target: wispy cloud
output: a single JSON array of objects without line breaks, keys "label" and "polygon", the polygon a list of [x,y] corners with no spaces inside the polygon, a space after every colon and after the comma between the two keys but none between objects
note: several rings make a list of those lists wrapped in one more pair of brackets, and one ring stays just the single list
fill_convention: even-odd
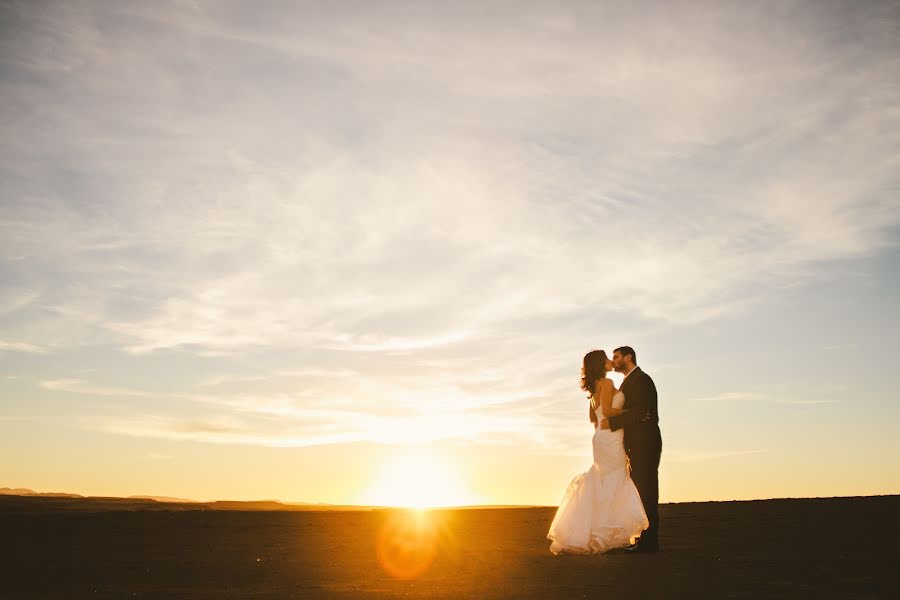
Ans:
[{"label": "wispy cloud", "polygon": [[38,353],[43,353],[47,351],[45,348],[26,342],[20,342],[0,340],[0,352],[9,352]]},{"label": "wispy cloud", "polygon": [[150,392],[128,388],[92,384],[92,383],[79,379],[69,378],[65,379],[44,380],[40,382],[41,387],[52,391],[73,393],[77,394],[95,396],[127,396],[143,398],[152,398],[160,396]]},{"label": "wispy cloud", "polygon": [[766,397],[763,394],[751,392],[724,392],[711,396],[696,398],[691,398],[691,400],[698,402],[715,402],[738,401],[757,400]]},{"label": "wispy cloud", "polygon": [[433,381],[406,386],[369,379],[360,382],[349,398],[339,388],[317,388],[315,393],[246,393],[236,392],[212,394],[160,392],[96,384],[78,379],[43,380],[41,386],[50,391],[93,397],[137,398],[143,400],[142,411],[161,410],[175,401],[196,406],[192,416],[170,416],[160,412],[125,417],[114,414],[96,414],[82,419],[83,427],[131,436],[224,443],[253,444],[277,447],[297,447],[353,442],[373,442],[391,444],[415,444],[451,440],[466,443],[510,443],[516,440],[529,440],[545,446],[552,429],[537,426],[537,417],[545,402],[537,401],[536,390],[467,390],[458,383],[452,386]]},{"label": "wispy cloud", "polygon": [[817,399],[779,399],[776,401],[780,404],[803,406],[809,405],[814,406],[814,405],[837,404],[841,402],[837,399],[833,398],[821,398]]},{"label": "wispy cloud", "polygon": [[[897,221],[897,174],[896,53],[876,52],[875,45],[892,43],[876,25],[860,18],[855,25],[871,46],[846,46],[822,25],[842,15],[822,10],[778,34],[765,11],[723,6],[703,16],[721,25],[659,47],[656,42],[697,15],[661,5],[638,21],[626,12],[602,13],[582,7],[537,8],[474,29],[466,9],[312,11],[283,5],[280,18],[246,19],[243,10],[172,5],[155,10],[98,4],[84,8],[6,6],[5,60],[9,69],[33,78],[2,81],[9,138],[23,141],[0,149],[7,178],[4,254],[28,257],[3,267],[12,274],[39,273],[42,305],[73,308],[95,325],[92,337],[139,352],[178,347],[223,353],[274,345],[391,351],[439,346],[507,327],[503,323],[618,308],[623,302],[649,319],[688,323],[739,310],[769,289],[815,275],[818,262],[870,254],[889,242],[889,230]],[[603,258],[623,238],[632,254],[627,265]],[[28,104],[41,106],[40,119],[11,111]],[[584,278],[587,263],[597,264],[597,277]]]},{"label": "wispy cloud", "polygon": [[354,412],[299,411],[285,419],[264,421],[245,415],[224,415],[189,419],[148,414],[135,417],[86,417],[81,421],[83,426],[93,430],[131,436],[222,444],[242,444],[272,447],[304,447],[346,443],[371,442],[396,445],[433,443],[445,440],[476,441],[480,444],[503,443],[533,439],[536,430],[532,421],[514,417],[476,418],[462,414],[410,415],[385,417],[371,416]]},{"label": "wispy cloud", "polygon": [[683,452],[675,451],[667,453],[666,461],[674,463],[685,463],[709,461],[758,454],[766,452],[766,450],[760,449],[751,449],[747,450],[716,451],[696,452]]}]

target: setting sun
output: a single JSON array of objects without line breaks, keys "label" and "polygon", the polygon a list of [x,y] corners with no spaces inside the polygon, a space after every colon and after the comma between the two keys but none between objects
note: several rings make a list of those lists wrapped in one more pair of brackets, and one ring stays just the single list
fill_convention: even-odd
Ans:
[{"label": "setting sun", "polygon": [[421,508],[468,505],[478,503],[452,463],[443,458],[417,448],[409,448],[406,453],[398,455],[387,462],[370,488],[363,494],[362,502],[370,505]]}]

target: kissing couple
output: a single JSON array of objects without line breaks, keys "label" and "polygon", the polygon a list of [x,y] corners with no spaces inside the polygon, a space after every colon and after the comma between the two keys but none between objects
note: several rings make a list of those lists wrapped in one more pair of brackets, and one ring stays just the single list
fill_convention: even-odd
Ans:
[{"label": "kissing couple", "polygon": [[[638,367],[634,349],[627,345],[616,349],[610,359],[603,350],[593,350],[583,357],[581,388],[589,394],[589,417],[595,428],[593,439],[593,463],[587,472],[577,475],[569,485],[546,536],[552,541],[550,549],[554,553],[601,553],[620,548],[636,553],[656,553],[658,548],[658,471],[662,447],[661,433],[658,424],[657,391],[652,378]],[[624,374],[625,378],[618,390],[606,374],[612,370]]]}]

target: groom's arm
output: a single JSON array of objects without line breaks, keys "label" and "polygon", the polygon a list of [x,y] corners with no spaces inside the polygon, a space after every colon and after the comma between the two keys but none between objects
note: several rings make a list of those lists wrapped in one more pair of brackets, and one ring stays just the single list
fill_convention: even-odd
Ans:
[{"label": "groom's arm", "polygon": [[632,396],[628,403],[628,411],[618,416],[612,416],[608,418],[609,429],[613,431],[641,423],[650,407],[650,395],[655,393],[655,389],[652,382],[649,378],[642,377],[631,385],[626,397]]},{"label": "groom's arm", "polygon": [[636,406],[631,408],[626,412],[617,416],[608,417],[609,429],[612,431],[616,431],[620,429],[640,423],[642,415],[644,411],[638,409]]}]

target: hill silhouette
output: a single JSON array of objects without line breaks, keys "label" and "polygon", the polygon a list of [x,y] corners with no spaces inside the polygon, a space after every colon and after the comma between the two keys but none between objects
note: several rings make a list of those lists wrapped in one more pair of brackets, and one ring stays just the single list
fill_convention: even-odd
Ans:
[{"label": "hill silhouette", "polygon": [[154,500],[158,502],[192,503],[199,502],[195,500],[174,497],[160,496],[138,495],[134,495],[126,497],[130,499],[135,499]]},{"label": "hill silhouette", "polygon": [[51,497],[70,498],[83,498],[84,496],[78,494],[54,492],[44,492],[40,493],[26,488],[9,488],[5,487],[0,489],[0,495],[29,496]]},{"label": "hill silhouette", "polygon": [[[324,503],[288,502],[271,499],[242,501],[225,499],[209,501],[203,501],[174,497],[150,495],[134,495],[123,497],[86,496],[69,493],[39,493],[29,489],[0,487],[0,507],[10,510],[24,511],[67,510],[95,511],[110,510],[246,510],[271,511],[349,510],[367,510],[377,508],[385,509],[393,507],[361,505],[341,505]],[[444,507],[457,509],[528,508],[534,505],[473,505],[460,507]],[[53,498],[58,500],[53,502],[33,503],[9,500],[10,497],[35,499],[40,498]]]},{"label": "hill silhouette", "polygon": [[125,510],[130,511],[157,511],[161,510],[178,511],[201,510],[242,511],[297,511],[320,510],[356,510],[372,508],[366,506],[292,502],[287,503],[276,500],[239,501],[233,500],[200,501],[164,496],[135,495],[127,497],[84,496],[77,494],[55,492],[51,493],[41,493],[25,488],[5,488],[0,488],[0,510],[16,513],[66,511],[92,512]]}]

